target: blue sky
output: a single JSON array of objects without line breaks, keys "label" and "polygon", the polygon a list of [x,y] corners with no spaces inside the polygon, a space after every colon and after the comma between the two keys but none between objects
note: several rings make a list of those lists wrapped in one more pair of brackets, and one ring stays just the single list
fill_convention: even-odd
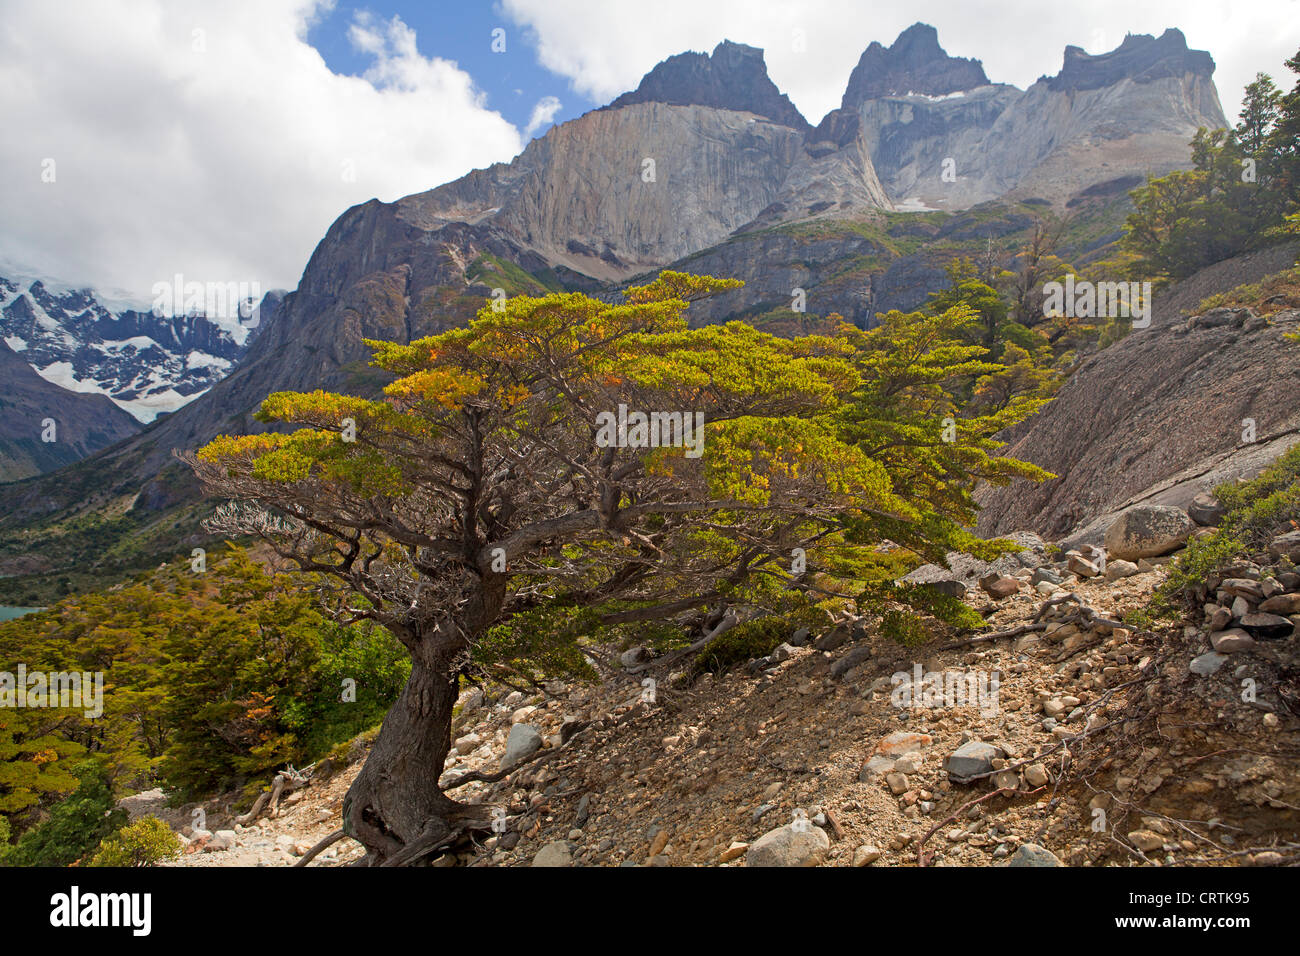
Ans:
[{"label": "blue sky", "polygon": [[[493,3],[466,1],[458,3],[405,0],[385,0],[381,4],[340,1],[308,31],[307,41],[320,52],[329,68],[339,74],[362,75],[372,60],[349,40],[349,28],[357,14],[369,13],[379,22],[397,16],[415,32],[418,51],[425,57],[439,57],[453,62],[473,77],[476,85],[486,96],[485,107],[496,111],[522,131],[528,127],[536,104],[546,96],[556,97],[562,105],[551,121],[534,132],[539,137],[548,127],[603,105],[574,90],[569,80],[549,71],[538,63],[536,38],[532,31],[519,27]],[[504,30],[504,53],[492,50],[496,29]]]}]

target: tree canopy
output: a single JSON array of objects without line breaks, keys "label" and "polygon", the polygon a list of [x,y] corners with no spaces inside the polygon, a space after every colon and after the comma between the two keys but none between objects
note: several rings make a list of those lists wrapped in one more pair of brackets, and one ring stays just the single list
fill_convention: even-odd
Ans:
[{"label": "tree canopy", "polygon": [[[585,638],[631,622],[658,621],[718,602],[779,603],[797,595],[813,603],[854,582],[864,550],[890,539],[927,555],[978,543],[963,527],[974,518],[970,493],[976,481],[1043,476],[1031,466],[997,457],[991,434],[1036,408],[1032,401],[1011,401],[996,413],[957,424],[956,382],[1000,369],[982,358],[984,347],[963,341],[976,315],[960,303],[939,316],[893,314],[883,330],[781,339],[737,322],[691,329],[683,317],[690,301],[737,283],[666,271],[615,304],[568,292],[485,305],[471,325],[405,344],[372,342],[374,365],[395,376],[379,399],[321,393],[274,393],[258,415],[265,423],[296,429],[217,439],[189,459],[210,490],[233,500],[212,519],[213,530],[260,536],[302,569],[337,583],[352,619],[384,623],[412,653],[412,673],[349,797],[344,828],[368,847],[371,862],[408,862],[484,823],[483,809],[453,804],[434,786],[446,755],[458,678],[495,660],[545,657],[573,665]],[[794,569],[797,555],[807,555],[807,571]]]}]

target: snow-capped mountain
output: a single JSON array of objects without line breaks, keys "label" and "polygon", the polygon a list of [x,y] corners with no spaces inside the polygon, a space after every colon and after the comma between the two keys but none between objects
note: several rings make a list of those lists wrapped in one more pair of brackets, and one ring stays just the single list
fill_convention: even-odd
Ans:
[{"label": "snow-capped mountain", "polygon": [[280,292],[267,293],[256,312],[257,321],[212,320],[200,314],[169,316],[130,309],[114,312],[99,302],[90,290],[55,292],[38,280],[23,288],[19,283],[0,277],[0,337],[43,378],[70,391],[103,394],[144,424],[163,413],[175,411],[208,390],[237,364],[282,297]]}]

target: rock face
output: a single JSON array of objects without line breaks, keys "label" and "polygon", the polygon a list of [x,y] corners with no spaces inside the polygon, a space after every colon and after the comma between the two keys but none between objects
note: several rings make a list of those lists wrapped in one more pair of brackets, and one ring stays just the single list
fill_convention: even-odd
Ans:
[{"label": "rock face", "polygon": [[430,234],[427,242],[442,245],[441,229],[451,222],[488,223],[507,238],[559,265],[602,280],[624,279],[719,242],[776,200],[787,174],[801,154],[801,131],[745,113],[705,106],[639,102],[616,109],[598,110],[550,130],[507,166],[498,165],[429,192],[397,201],[401,220]]},{"label": "rock face", "polygon": [[[0,341],[0,423],[0,481],[14,481],[54,469],[79,460],[138,432],[140,424],[105,396],[70,392],[45,380],[4,342]],[[47,420],[54,422],[54,432],[48,432]],[[43,434],[52,435],[54,441],[43,441]]]},{"label": "rock face", "polygon": [[[363,337],[403,342],[465,323],[497,287],[511,295],[577,289],[612,296],[633,277],[668,266],[746,279],[747,287],[698,305],[690,319],[699,324],[790,309],[792,289],[809,289],[809,314],[838,313],[867,327],[878,311],[916,308],[944,279],[941,260],[896,252],[900,244],[985,241],[1029,226],[1023,211],[992,217],[972,213],[941,224],[890,219],[879,234],[861,223],[913,200],[959,210],[985,198],[1037,194],[1063,206],[1072,194],[1131,172],[1158,173],[1187,163],[1187,141],[1197,125],[1222,126],[1206,58],[1178,52],[1179,35],[1152,45],[1137,43],[1095,74],[1118,78],[1114,84],[1055,90],[1044,80],[1027,91],[989,84],[978,62],[946,56],[933,29],[918,24],[887,49],[877,44],[867,51],[846,90],[844,104],[812,130],[768,77],[759,50],[725,42],[710,54],[684,54],[656,67],[635,90],[610,105],[553,128],[514,159],[392,203],[370,201],[343,212],[318,245],[296,290],[287,295],[236,368],[199,398],[95,462],[94,478],[0,491],[0,514],[25,523],[70,506],[95,508],[102,499],[135,501],[138,510],[155,511],[195,493],[195,485],[173,460],[172,449],[193,449],[217,435],[262,430],[250,414],[271,391],[325,389],[373,395],[387,380],[370,367]],[[956,182],[940,179],[945,157],[956,162]],[[69,497],[71,484],[94,491]]]},{"label": "rock face", "polygon": [[872,43],[853,73],[840,109],[828,115],[809,139],[866,149],[891,202],[901,209],[959,209],[1000,196],[1068,196],[1110,181],[1152,174],[1185,165],[1185,144],[1199,126],[1218,127],[1226,124],[1211,77],[1215,66],[1208,53],[1189,50],[1181,31],[1167,30],[1160,38],[1131,34],[1117,50],[1093,57],[1074,46],[1066,49],[1062,71],[1055,77],[1044,77],[1024,92],[1009,85],[990,84],[979,61],[951,57],[940,47],[934,28],[918,23],[904,32],[890,49]]},{"label": "rock face", "polygon": [[843,108],[853,108],[865,101],[885,96],[915,94],[938,96],[969,90],[990,83],[979,60],[951,57],[940,47],[936,29],[928,24],[917,23],[902,32],[891,47],[885,48],[878,42],[871,43],[850,76],[842,104]]},{"label": "rock face", "polygon": [[[978,528],[983,535],[1030,529],[1055,540],[1097,543],[1121,511],[1135,504],[1169,505],[1185,509],[1197,494],[1240,476],[1251,476],[1300,438],[1300,411],[1293,400],[1297,382],[1293,353],[1282,347],[1282,335],[1300,326],[1300,311],[1274,313],[1268,327],[1248,330],[1245,315],[1215,326],[1189,320],[1199,302],[1209,296],[1293,266],[1300,246],[1293,243],[1215,264],[1155,296],[1151,324],[1083,362],[1050,404],[1032,419],[1004,433],[1005,454],[1033,462],[1059,477],[1036,486],[1018,481],[1004,488],[983,488],[976,496],[982,507]],[[1257,441],[1242,443],[1243,418],[1254,418]]]},{"label": "rock face", "polygon": [[1105,535],[1105,546],[1111,557],[1128,560],[1165,555],[1184,545],[1196,526],[1184,510],[1170,506],[1146,505],[1129,509],[1111,524]]},{"label": "rock face", "polygon": [[1063,69],[1057,76],[1047,81],[1049,88],[1055,91],[1086,91],[1114,85],[1130,78],[1142,83],[1151,83],[1161,79],[1181,77],[1190,74],[1211,74],[1214,69],[1213,60],[1207,52],[1188,50],[1183,33],[1176,29],[1168,29],[1159,37],[1129,34],[1117,49],[1106,54],[1090,55],[1078,46],[1066,46]]},{"label": "rock face", "polygon": [[762,50],[724,40],[711,54],[685,53],[670,57],[645,76],[636,90],[620,96],[603,109],[616,109],[634,104],[651,102],[673,105],[700,105],[720,109],[753,113],[779,124],[802,130],[812,129],[807,121],[768,76]]}]

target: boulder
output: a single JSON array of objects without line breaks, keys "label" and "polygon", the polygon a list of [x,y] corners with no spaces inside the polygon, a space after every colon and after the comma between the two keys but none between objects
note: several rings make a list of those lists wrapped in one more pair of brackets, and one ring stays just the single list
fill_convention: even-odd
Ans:
[{"label": "boulder", "polygon": [[635,646],[623,652],[620,656],[620,663],[626,668],[631,668],[636,666],[649,660],[651,656],[647,648],[643,646]]},{"label": "boulder", "polygon": [[861,867],[869,865],[882,857],[882,851],[875,846],[870,844],[860,846],[855,849],[852,860],[853,867]]},{"label": "boulder", "polygon": [[1188,515],[1198,525],[1210,527],[1218,527],[1227,510],[1214,496],[1207,493],[1200,493],[1195,496],[1188,507]]},{"label": "boulder", "polygon": [[512,726],[507,739],[506,750],[501,761],[501,770],[509,770],[541,749],[543,742],[542,736],[538,729],[532,725],[520,723]]},{"label": "boulder", "polygon": [[811,867],[820,865],[825,859],[830,846],[829,837],[823,828],[811,826],[806,829],[796,829],[791,825],[786,825],[765,834],[748,847],[746,854],[746,865],[752,867]]},{"label": "boulder", "polygon": [[963,582],[953,579],[946,579],[927,583],[922,585],[942,596],[962,600],[966,597],[967,587]]},{"label": "boulder", "polygon": [[230,850],[236,846],[237,836],[233,830],[225,829],[214,831],[211,839],[205,847],[208,852]]},{"label": "boulder", "polygon": [[1271,556],[1276,558],[1287,557],[1294,562],[1300,563],[1300,530],[1294,530],[1275,537],[1271,542],[1268,549]]},{"label": "boulder", "polygon": [[1215,651],[1221,654],[1229,654],[1251,649],[1254,645],[1255,641],[1248,632],[1240,628],[1230,628],[1223,631],[1211,633],[1210,638],[1211,645]]},{"label": "boulder", "polygon": [[569,843],[565,841],[554,841],[543,846],[535,856],[532,863],[532,867],[567,867],[572,866],[572,855]]},{"label": "boulder", "polygon": [[794,655],[795,647],[788,643],[780,643],[772,652],[770,656],[771,661],[775,663],[781,663],[792,658]]},{"label": "boulder", "polygon": [[1195,524],[1185,511],[1176,507],[1160,505],[1142,505],[1131,508],[1120,515],[1108,528],[1105,534],[1105,546],[1112,559],[1133,560],[1165,555],[1183,546],[1195,528]]},{"label": "boulder", "polygon": [[870,658],[872,653],[870,647],[865,645],[861,645],[852,649],[843,657],[834,663],[831,668],[831,676],[835,678],[841,677]]},{"label": "boulder", "polygon": [[1067,570],[1081,578],[1090,578],[1098,576],[1101,572],[1098,564],[1076,552],[1071,552],[1068,557]]},{"label": "boulder", "polygon": [[1063,584],[1064,578],[1052,568],[1048,567],[1041,567],[1034,570],[1031,579],[1031,583],[1035,585],[1046,583],[1059,586]]},{"label": "boulder", "polygon": [[1219,670],[1228,659],[1225,655],[1211,650],[1193,659],[1188,667],[1191,673],[1201,676],[1211,676]]},{"label": "boulder", "polygon": [[1060,867],[1064,865],[1055,854],[1043,847],[1036,844],[1022,844],[1012,855],[1007,863],[1008,867]]},{"label": "boulder", "polygon": [[980,578],[979,585],[983,590],[996,600],[1001,600],[1016,594],[1019,590],[1021,582],[1018,578],[1008,575],[1002,575],[995,572]]},{"label": "boulder", "polygon": [[815,641],[814,646],[817,650],[828,651],[835,650],[847,643],[850,638],[850,632],[848,627],[842,624],[833,628]]},{"label": "boulder", "polygon": [[1124,578],[1132,576],[1138,573],[1138,566],[1134,563],[1121,559],[1116,559],[1108,563],[1105,573],[1105,581],[1112,582]]},{"label": "boulder", "polygon": [[1276,640],[1288,638],[1294,633],[1294,626],[1288,618],[1273,613],[1247,613],[1241,617],[1239,627],[1257,640]]},{"label": "boulder", "polygon": [[960,746],[947,759],[945,767],[951,780],[961,783],[967,782],[974,776],[991,772],[993,768],[992,761],[1002,756],[1002,751],[993,745],[977,741],[971,741]]},{"label": "boulder", "polygon": [[1290,593],[1286,594],[1278,594],[1268,598],[1260,604],[1259,609],[1263,613],[1283,615],[1287,616],[1300,613],[1300,593]]}]

